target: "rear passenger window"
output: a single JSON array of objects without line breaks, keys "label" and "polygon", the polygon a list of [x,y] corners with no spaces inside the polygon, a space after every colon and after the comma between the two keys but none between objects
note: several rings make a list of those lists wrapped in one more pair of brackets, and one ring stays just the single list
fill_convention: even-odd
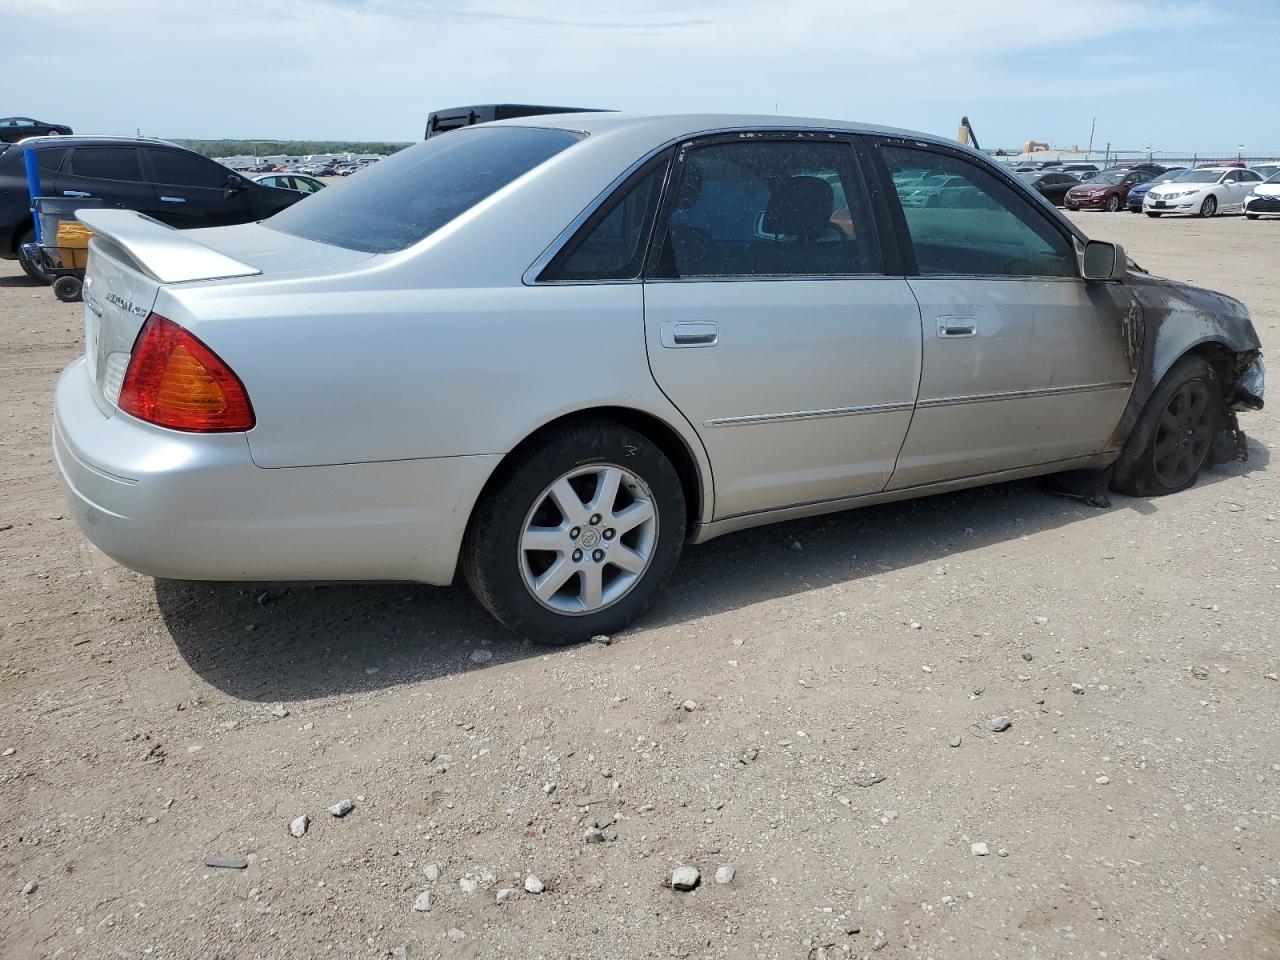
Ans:
[{"label": "rear passenger window", "polygon": [[44,148],[37,151],[37,164],[41,173],[50,174],[57,173],[61,167],[68,148]]},{"label": "rear passenger window", "polygon": [[812,142],[748,140],[690,148],[682,163],[664,230],[655,275],[664,278],[855,275],[880,272],[880,258],[851,146],[842,142]]},{"label": "rear passenger window", "polygon": [[73,152],[71,160],[71,172],[78,176],[89,178],[136,182],[143,180],[137,149],[132,147],[76,147]]},{"label": "rear passenger window", "polygon": [[538,278],[545,281],[621,280],[638,278],[641,273],[646,246],[669,161],[666,157],[623,185],[596,213],[557,255]]},{"label": "rear passenger window", "polygon": [[223,188],[232,172],[213,161],[199,156],[172,151],[158,150],[148,150],[148,159],[154,181],[163,184],[192,187]]},{"label": "rear passenger window", "polygon": [[1069,239],[1030,203],[992,173],[971,162],[950,155],[915,148],[883,147],[880,151],[888,167],[906,222],[920,275],[1028,276],[1077,277],[1078,269],[1074,248]]}]

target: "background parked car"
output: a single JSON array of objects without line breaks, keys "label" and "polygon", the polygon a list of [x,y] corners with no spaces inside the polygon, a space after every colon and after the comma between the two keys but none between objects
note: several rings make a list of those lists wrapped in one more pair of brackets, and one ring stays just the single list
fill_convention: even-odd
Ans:
[{"label": "background parked car", "polygon": [[1253,221],[1263,215],[1275,215],[1280,214],[1280,169],[1261,184],[1256,184],[1244,202],[1245,217]]},{"label": "background parked car", "polygon": [[70,135],[74,132],[70,126],[42,121],[27,117],[8,117],[0,119],[0,142],[6,142],[13,143],[30,137],[52,135]]},{"label": "background parked car", "polygon": [[1068,190],[1079,185],[1080,181],[1075,177],[1068,173],[1051,170],[1046,172],[1025,172],[1017,175],[1029,186],[1056,205],[1061,206]]},{"label": "background parked car", "polygon": [[1094,209],[1116,212],[1123,206],[1132,187],[1150,180],[1155,174],[1142,169],[1125,171],[1103,172],[1069,189],[1064,198],[1064,207],[1069,210]]},{"label": "background parked car", "polygon": [[1131,188],[1127,198],[1127,207],[1130,212],[1137,213],[1142,212],[1143,200],[1146,194],[1152,187],[1173,181],[1185,171],[1186,167],[1171,167],[1161,174],[1144,183],[1137,184]]},{"label": "background parked car", "polygon": [[26,149],[36,151],[44,195],[101,198],[105,206],[139,211],[175,227],[184,228],[246,223],[266,218],[302,198],[302,194],[259,185],[207,157],[165,141],[114,137],[57,137],[37,138],[0,153],[0,258],[17,259],[31,279],[48,282],[39,266],[23,258],[20,245],[35,240],[23,156]]},{"label": "background parked car", "polygon": [[1265,178],[1271,178],[1280,172],[1280,162],[1276,163],[1266,163],[1254,165],[1249,168],[1255,171]]},{"label": "background parked car", "polygon": [[1218,213],[1242,211],[1245,198],[1263,179],[1256,171],[1234,167],[1219,166],[1206,168],[1202,167],[1187,171],[1175,181],[1150,189],[1144,199],[1144,212],[1153,217],[1169,214],[1179,214],[1206,217],[1212,217]]},{"label": "background parked car", "polygon": [[314,193],[328,186],[323,180],[307,175],[294,173],[290,174],[279,174],[274,173],[253,177],[254,182],[270,187],[296,191],[306,194]]},{"label": "background parked car", "polygon": [[1081,162],[1065,163],[1061,168],[1061,172],[1070,173],[1081,179],[1085,179],[1100,172],[1100,168],[1095,163]]}]

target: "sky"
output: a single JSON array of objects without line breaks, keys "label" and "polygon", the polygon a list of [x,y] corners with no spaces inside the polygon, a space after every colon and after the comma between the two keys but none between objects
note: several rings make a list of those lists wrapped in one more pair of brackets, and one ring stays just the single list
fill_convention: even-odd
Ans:
[{"label": "sky", "polygon": [[432,109],[484,102],[517,102],[605,107],[640,112],[775,113],[873,122],[954,136],[961,116],[968,115],[983,147],[1015,147],[1032,138],[1063,148],[1086,145],[1095,119],[1094,147],[1165,151],[1280,152],[1280,0],[771,0],[631,0],[619,6],[560,0],[426,2],[419,0],[0,0],[0,27],[8,68],[0,115],[25,115],[70,124],[79,132],[202,138],[417,140]]}]

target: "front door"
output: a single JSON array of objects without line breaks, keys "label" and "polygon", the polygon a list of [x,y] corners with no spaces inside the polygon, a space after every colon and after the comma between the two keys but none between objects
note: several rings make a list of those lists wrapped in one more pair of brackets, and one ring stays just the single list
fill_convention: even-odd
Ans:
[{"label": "front door", "polygon": [[[143,151],[149,177],[154,185],[158,211],[156,218],[180,229],[242,223],[253,218],[250,213],[252,187],[228,169],[215,161],[187,152],[147,146]],[[230,179],[244,184],[231,191],[227,190]]]},{"label": "front door", "polygon": [[921,331],[918,305],[904,278],[883,275],[876,233],[851,143],[831,136],[756,134],[694,142],[681,148],[655,236],[655,249],[644,285],[646,336],[651,368],[658,384],[692,423],[705,445],[714,473],[716,518],[881,491],[888,481],[912,416],[921,364]]},{"label": "front door", "polygon": [[[917,408],[889,488],[894,489],[1060,461],[1103,451],[1126,405],[1134,379],[1130,347],[1137,308],[1122,284],[1081,280],[1075,239],[1049,212],[962,152],[915,143],[880,141],[872,152],[900,202],[893,210],[906,257],[915,262],[909,283],[921,307],[924,334],[923,367]],[[949,174],[947,185],[922,195],[918,183]]]}]

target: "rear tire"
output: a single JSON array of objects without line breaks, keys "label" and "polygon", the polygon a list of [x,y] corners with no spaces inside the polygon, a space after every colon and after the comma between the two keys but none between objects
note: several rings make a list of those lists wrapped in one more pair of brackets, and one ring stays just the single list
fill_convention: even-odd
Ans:
[{"label": "rear tire", "polygon": [[1210,195],[1203,201],[1199,211],[1199,216],[1203,218],[1211,218],[1217,213],[1218,207],[1218,203],[1216,197]]},{"label": "rear tire", "polygon": [[18,260],[25,274],[32,280],[40,284],[49,285],[52,281],[45,273],[40,264],[30,261],[22,254],[22,246],[29,243],[34,243],[36,239],[34,227],[29,227],[18,237]]},{"label": "rear tire", "polygon": [[1211,459],[1214,443],[1224,417],[1224,404],[1219,382],[1212,366],[1200,357],[1189,355],[1178,360],[1157,387],[1139,416],[1115,466],[1113,486],[1119,493],[1145,497],[1171,494],[1192,487],[1202,469]]},{"label": "rear tire", "polygon": [[558,645],[616,633],[640,615],[667,583],[678,561],[686,534],[685,496],[676,470],[661,450],[644,435],[609,420],[584,420],[555,430],[501,469],[503,473],[475,510],[463,548],[462,571],[477,600],[505,627],[544,643]]},{"label": "rear tire", "polygon": [[1107,200],[1105,206],[1106,213],[1114,213],[1118,211],[1120,207],[1120,199],[1118,195],[1112,194]]}]

